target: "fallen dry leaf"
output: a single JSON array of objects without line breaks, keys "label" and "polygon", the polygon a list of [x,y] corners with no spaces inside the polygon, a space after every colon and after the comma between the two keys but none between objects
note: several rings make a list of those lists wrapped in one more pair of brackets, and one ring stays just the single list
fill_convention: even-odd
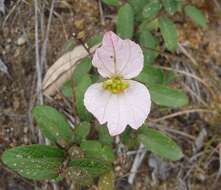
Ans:
[{"label": "fallen dry leaf", "polygon": [[[89,55],[85,48],[81,45],[80,45],[76,47],[71,51],[65,54],[58,59],[48,70],[44,78],[43,83],[43,94],[47,96],[50,96],[54,94],[64,84],[64,82],[70,79],[74,69],[76,68],[76,66],[81,60]],[[90,53],[93,53],[99,45],[97,45],[89,49]]]}]

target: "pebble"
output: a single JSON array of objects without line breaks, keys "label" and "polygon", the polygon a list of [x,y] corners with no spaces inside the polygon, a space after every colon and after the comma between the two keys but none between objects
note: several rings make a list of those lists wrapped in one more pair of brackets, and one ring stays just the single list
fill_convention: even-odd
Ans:
[{"label": "pebble", "polygon": [[26,37],[23,35],[20,37],[19,37],[16,43],[19,47],[20,46],[24,45],[27,41]]}]

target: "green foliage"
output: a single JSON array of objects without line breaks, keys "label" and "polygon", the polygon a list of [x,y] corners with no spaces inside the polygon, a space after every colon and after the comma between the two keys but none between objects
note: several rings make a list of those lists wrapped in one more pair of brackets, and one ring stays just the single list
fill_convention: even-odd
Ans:
[{"label": "green foliage", "polygon": [[77,65],[75,70],[74,70],[72,79],[66,82],[65,83],[62,87],[61,90],[64,95],[64,96],[69,98],[73,97],[73,94],[75,86],[79,84],[84,76],[88,74],[90,70],[92,65],[91,60],[89,57],[86,57]]},{"label": "green foliage", "polygon": [[145,84],[147,86],[151,84],[162,84],[164,81],[164,74],[162,70],[153,66],[149,65],[145,65],[144,69],[143,70],[136,79],[141,82]]},{"label": "green foliage", "polygon": [[32,111],[33,116],[37,122],[38,126],[41,130],[45,137],[49,139],[51,141],[55,143],[57,143],[63,146],[69,144],[71,141],[73,133],[68,122],[62,113],[59,112],[55,109],[49,106],[43,105],[38,105],[40,106],[36,106]]},{"label": "green foliage", "polygon": [[174,72],[172,71],[166,71],[168,72],[164,72],[164,77],[163,84],[166,85],[170,84],[172,81],[173,83],[176,78],[176,76]]},{"label": "green foliage", "polygon": [[166,48],[171,51],[173,52],[177,49],[178,45],[178,39],[177,35],[176,26],[168,17],[164,17],[162,16],[159,21],[160,25],[158,26],[160,26],[160,30],[162,35],[165,42]]},{"label": "green foliage", "polygon": [[158,56],[159,52],[157,50],[159,43],[157,39],[147,30],[144,29],[140,31],[139,36],[139,41],[141,46],[143,50],[144,56],[144,60],[145,64],[152,64],[157,56]]},{"label": "green foliage", "polygon": [[76,84],[75,96],[76,104],[76,109],[79,116],[82,121],[90,121],[91,117],[91,116],[84,106],[84,101],[83,103],[84,97],[85,91],[86,91],[88,87],[92,84],[92,79],[91,81],[90,75],[86,74],[84,75],[83,75],[79,83]]},{"label": "green foliage", "polygon": [[160,10],[161,8],[161,4],[159,0],[155,0],[153,1],[149,1],[144,7],[142,12],[143,18],[147,19],[151,19],[151,18],[155,17]]},{"label": "green foliage", "polygon": [[46,179],[55,179],[59,177],[59,169],[61,166],[64,159],[64,152],[60,149],[51,146],[43,145],[39,145],[35,144],[35,145],[22,146],[10,149],[9,149],[3,153],[2,158],[3,163],[13,170],[17,172],[24,177],[28,178],[29,179],[39,180]]},{"label": "green foliage", "polygon": [[121,7],[118,12],[117,19],[117,23],[116,28],[117,26],[117,32],[120,37],[125,39],[126,38],[132,38],[134,29],[134,12],[131,6],[129,6],[131,5],[126,3],[126,4]]},{"label": "green foliage", "polygon": [[111,170],[111,165],[103,160],[92,158],[81,158],[83,159],[79,159],[71,160],[69,166],[69,167],[74,169],[78,169],[83,172],[88,174],[93,177],[96,177],[101,175]]},{"label": "green foliage", "polygon": [[143,8],[149,1],[150,0],[128,0],[129,3],[134,10],[135,14],[137,14],[141,13]]},{"label": "green foliage", "polygon": [[99,178],[98,187],[99,190],[112,190],[116,189],[114,187],[114,175],[113,171],[109,171],[111,172],[108,172],[104,174]]},{"label": "green foliage", "polygon": [[164,0],[162,1],[164,8],[168,14],[172,15],[181,9],[182,1],[180,0]]},{"label": "green foliage", "polygon": [[91,174],[90,176],[90,174],[85,168],[84,166],[84,168],[80,167],[72,166],[73,167],[68,167],[65,172],[65,176],[66,176],[70,179],[76,184],[80,185],[81,186],[91,186],[89,185],[93,184],[93,178]]},{"label": "green foliage", "polygon": [[159,27],[159,19],[157,18],[150,20],[145,19],[139,26],[139,31],[144,31],[142,30],[147,31],[145,30],[150,31],[157,30]]},{"label": "green foliage", "polygon": [[186,94],[183,91],[174,89],[171,88],[163,85],[153,84],[152,84],[148,86],[150,93],[152,101],[157,104],[163,106],[171,107],[174,108],[181,107],[188,104],[188,98]]},{"label": "green foliage", "polygon": [[95,35],[91,37],[91,38],[87,40],[87,44],[89,47],[93,47],[93,46],[98,44],[101,43],[102,39],[103,36],[100,34],[95,34]]},{"label": "green foliage", "polygon": [[73,97],[74,86],[73,81],[70,80],[70,81],[65,82],[61,89],[62,92],[65,97],[69,98]]},{"label": "green foliage", "polygon": [[185,8],[185,14],[188,16],[198,25],[205,28],[206,26],[207,28],[207,20],[202,11],[194,6],[190,5],[187,5]]},{"label": "green foliage", "polygon": [[121,135],[121,140],[123,144],[127,145],[128,149],[135,148],[138,144],[137,137],[133,130],[130,128],[126,128],[126,129]]},{"label": "green foliage", "polygon": [[142,13],[143,7],[150,1],[148,0],[128,0],[129,5],[130,4],[134,11],[135,16],[135,20],[138,21],[142,20],[143,18]]},{"label": "green foliage", "polygon": [[102,2],[106,3],[108,5],[117,6],[119,4],[119,0],[102,0]]},{"label": "green foliage", "polygon": [[76,126],[74,130],[74,140],[75,142],[80,143],[85,140],[86,140],[86,138],[88,135],[90,131],[90,123],[87,122],[83,122],[77,125]]},{"label": "green foliage", "polygon": [[113,151],[111,147],[107,145],[102,145],[99,141],[93,140],[89,140],[87,141],[83,141],[80,146],[83,151],[85,151],[86,155],[86,157],[93,158],[97,158],[101,160],[107,161],[108,162],[112,162],[114,160],[114,156]]},{"label": "green foliage", "polygon": [[84,77],[84,76],[88,74],[92,66],[91,59],[88,57],[87,57],[83,59],[77,66],[73,73],[73,77],[74,83],[76,83],[77,86],[79,82],[80,83]]},{"label": "green foliage", "polygon": [[181,159],[183,156],[182,150],[180,148],[171,138],[154,129],[143,126],[139,131],[138,140],[139,138],[140,143],[143,143],[146,149],[164,158],[175,161]]},{"label": "green foliage", "polygon": [[113,139],[110,135],[108,131],[107,127],[102,126],[98,126],[98,128],[99,142],[103,143],[101,144],[112,145],[113,141]]}]

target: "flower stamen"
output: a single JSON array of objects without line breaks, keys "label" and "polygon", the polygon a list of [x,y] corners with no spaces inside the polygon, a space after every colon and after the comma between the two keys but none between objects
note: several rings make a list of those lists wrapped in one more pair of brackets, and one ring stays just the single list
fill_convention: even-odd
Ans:
[{"label": "flower stamen", "polygon": [[124,81],[121,77],[117,76],[115,76],[103,82],[103,87],[104,89],[109,91],[115,94],[121,93],[122,92],[129,87],[129,83],[125,80]]}]

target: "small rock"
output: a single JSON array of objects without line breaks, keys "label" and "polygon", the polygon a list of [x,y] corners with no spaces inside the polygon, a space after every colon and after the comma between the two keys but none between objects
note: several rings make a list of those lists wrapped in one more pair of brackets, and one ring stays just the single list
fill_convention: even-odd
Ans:
[{"label": "small rock", "polygon": [[0,59],[0,71],[4,73],[8,74],[8,69],[5,63]]},{"label": "small rock", "polygon": [[1,13],[5,14],[5,3],[4,5],[5,1],[6,0],[0,0],[0,12],[3,12]]},{"label": "small rock", "polygon": [[23,35],[20,37],[19,37],[16,43],[19,47],[20,46],[24,45],[27,41],[26,37]]},{"label": "small rock", "polygon": [[171,168],[169,163],[163,160],[159,157],[154,155],[150,155],[148,162],[149,168],[150,166],[153,170],[152,175],[152,179],[154,184],[157,184],[159,180],[165,180],[169,177],[170,173],[170,170]]}]

